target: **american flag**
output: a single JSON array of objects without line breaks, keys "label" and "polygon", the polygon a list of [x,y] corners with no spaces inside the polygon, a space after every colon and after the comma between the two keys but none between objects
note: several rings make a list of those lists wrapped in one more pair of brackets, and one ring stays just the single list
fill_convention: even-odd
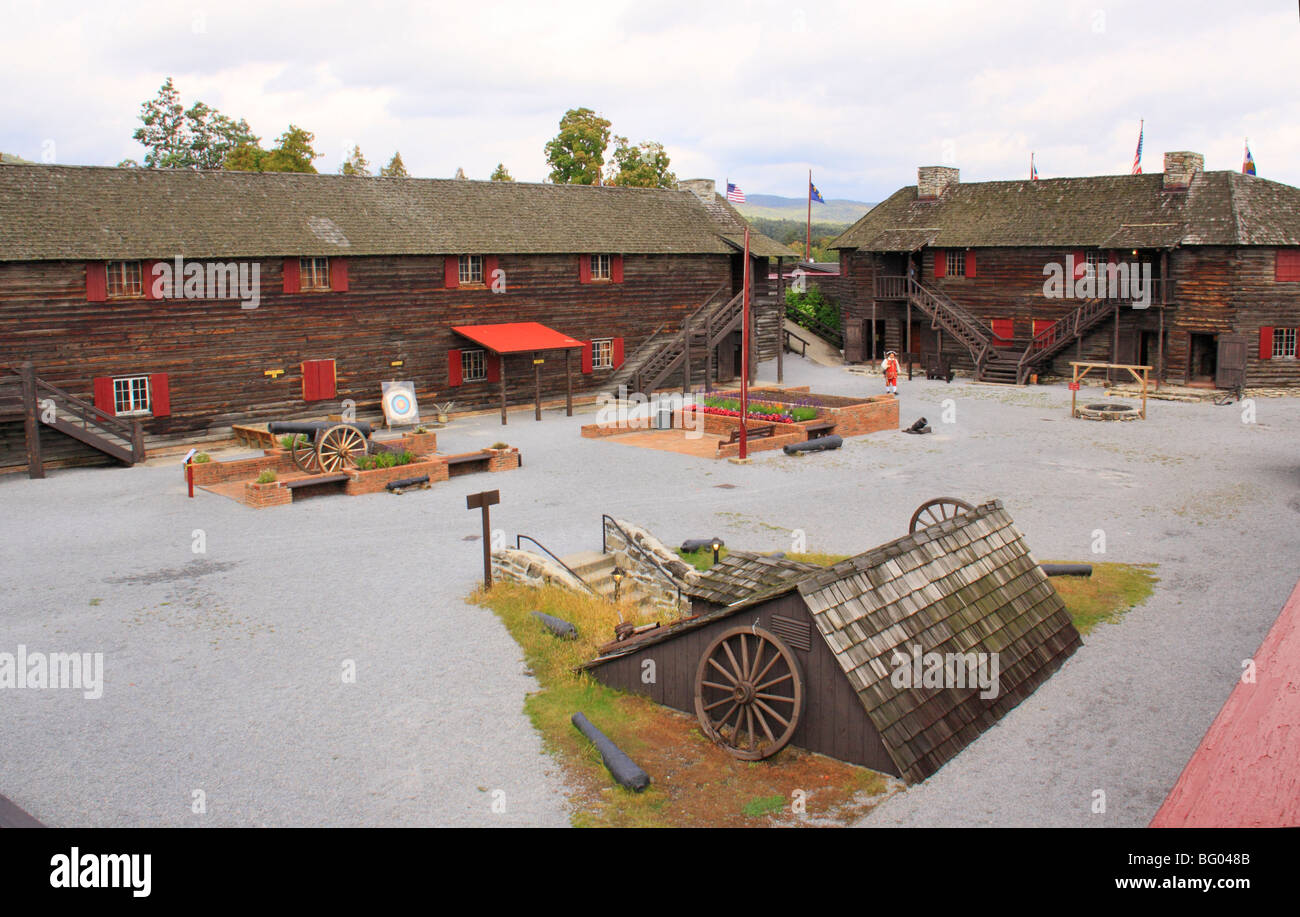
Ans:
[{"label": "american flag", "polygon": [[746,198],[744,192],[736,185],[728,182],[727,187],[726,198],[729,202],[738,203],[746,203]]},{"label": "american flag", "polygon": [[1039,178],[1034,161],[1034,155],[1031,151],[1031,180],[1037,181]]},{"label": "american flag", "polygon": [[1139,138],[1132,167],[1131,174],[1142,174],[1141,159],[1143,143],[1144,121],[1140,125]]}]

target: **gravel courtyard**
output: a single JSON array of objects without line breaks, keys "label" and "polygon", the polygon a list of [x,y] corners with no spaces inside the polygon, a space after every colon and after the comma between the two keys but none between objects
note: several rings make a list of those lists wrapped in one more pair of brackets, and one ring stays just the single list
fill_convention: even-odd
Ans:
[{"label": "gravel courtyard", "polygon": [[[1151,402],[1147,422],[1101,423],[1071,420],[1065,385],[1019,389],[917,380],[900,385],[902,424],[926,415],[935,431],[926,437],[883,432],[849,440],[839,452],[797,457],[763,452],[748,466],[579,438],[593,412],[515,413],[504,430],[495,415],[457,420],[438,436],[442,452],[468,451],[502,438],[522,449],[524,468],[504,474],[467,476],[402,496],[326,497],[259,511],[202,491],[190,501],[175,460],[131,468],[55,471],[43,482],[12,474],[0,479],[0,652],[103,652],[104,697],[89,701],[73,690],[0,690],[0,793],[51,825],[563,825],[569,821],[563,781],[522,712],[523,696],[536,688],[514,643],[491,613],[462,601],[482,572],[478,513],[465,511],[466,493],[500,488],[493,527],[534,536],[557,553],[599,548],[602,512],[635,521],[670,543],[718,534],[734,547],[787,551],[800,530],[810,551],[855,553],[902,535],[914,507],[934,495],[1003,500],[1038,558],[1156,563],[1160,581],[1150,602],[1085,637],[1085,645],[1048,683],[929,780],[889,799],[864,825],[1144,825],[1149,821],[1300,576],[1300,399],[1259,399],[1256,422],[1243,424],[1240,406]],[[785,381],[833,394],[878,394],[882,381],[790,358]],[[1106,793],[1106,813],[1091,813],[1096,790]],[[348,661],[355,663],[355,684],[342,678]],[[1099,529],[1106,554],[1091,553]]]}]

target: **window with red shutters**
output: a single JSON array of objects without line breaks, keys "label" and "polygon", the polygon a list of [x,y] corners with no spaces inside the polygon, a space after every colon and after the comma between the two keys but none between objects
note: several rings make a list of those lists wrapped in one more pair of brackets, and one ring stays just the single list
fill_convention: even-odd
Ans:
[{"label": "window with red shutters", "polygon": [[448,385],[452,387],[457,387],[462,385],[462,362],[461,351],[458,349],[450,349],[448,352]]},{"label": "window with red shutters", "polygon": [[1278,249],[1276,253],[1275,270],[1275,282],[1300,282],[1300,249]]},{"label": "window with red shutters", "polygon": [[310,360],[302,362],[303,384],[303,399],[307,402],[327,400],[334,398],[336,394],[336,373],[334,360]]}]

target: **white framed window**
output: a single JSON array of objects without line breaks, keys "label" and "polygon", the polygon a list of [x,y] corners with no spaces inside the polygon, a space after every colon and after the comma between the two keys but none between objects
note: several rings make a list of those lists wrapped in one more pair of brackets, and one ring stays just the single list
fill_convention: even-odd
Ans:
[{"label": "white framed window", "polygon": [[486,354],[484,350],[461,350],[462,381],[466,382],[483,381],[487,379],[486,362]]},{"label": "white framed window", "polygon": [[1085,265],[1084,270],[1086,275],[1090,275],[1095,277],[1100,276],[1100,270],[1104,269],[1108,262],[1108,255],[1105,251],[1095,250],[1089,250],[1085,252]]},{"label": "white framed window", "polygon": [[329,257],[302,257],[300,261],[300,291],[327,291],[331,289],[330,282]]},{"label": "white framed window", "polygon": [[459,260],[459,283],[463,285],[470,284],[484,284],[484,260],[482,255],[460,255]]},{"label": "white framed window", "polygon": [[608,254],[595,254],[590,256],[591,280],[608,280],[612,279],[612,256]]},{"label": "white framed window", "polygon": [[966,272],[965,268],[966,264],[965,251],[950,249],[946,251],[946,272],[947,276],[965,276]]},{"label": "white framed window", "polygon": [[1273,349],[1272,354],[1273,358],[1295,358],[1297,354],[1297,329],[1277,327],[1273,331]]},{"label": "white framed window", "polygon": [[140,261],[112,261],[107,264],[106,274],[107,286],[107,295],[111,298],[138,298],[144,295],[142,276],[142,265]]},{"label": "white framed window", "polygon": [[136,415],[150,413],[149,376],[132,376],[113,378],[114,410],[116,415]]},{"label": "white framed window", "polygon": [[608,369],[613,368],[612,355],[612,339],[594,339],[592,343],[592,363],[593,369]]}]

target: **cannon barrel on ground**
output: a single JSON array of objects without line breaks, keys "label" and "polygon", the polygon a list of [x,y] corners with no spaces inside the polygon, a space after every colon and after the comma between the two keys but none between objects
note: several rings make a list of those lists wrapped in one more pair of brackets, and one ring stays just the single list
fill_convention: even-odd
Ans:
[{"label": "cannon barrel on ground", "polygon": [[649,775],[641,768],[625,753],[587,719],[583,713],[577,712],[571,716],[571,722],[598,750],[606,767],[617,782],[624,787],[639,792],[648,787],[651,781]]},{"label": "cannon barrel on ground", "polygon": [[841,447],[843,440],[841,436],[834,434],[811,439],[801,443],[786,444],[783,448],[785,454],[790,455],[807,452],[813,452],[837,449]]},{"label": "cannon barrel on ground", "polygon": [[1078,576],[1091,577],[1093,570],[1092,565],[1088,564],[1041,564],[1040,567],[1047,576]]},{"label": "cannon barrel on ground", "polygon": [[340,425],[351,427],[367,439],[371,436],[372,424],[364,422],[299,421],[274,421],[268,423],[268,431],[272,436],[287,435],[302,435],[313,436],[319,432]]},{"label": "cannon barrel on ground", "polygon": [[534,610],[531,615],[542,623],[552,634],[563,639],[571,640],[578,638],[578,631],[572,623],[545,613]]},{"label": "cannon barrel on ground", "polygon": [[680,548],[681,551],[687,553],[694,553],[703,550],[711,550],[714,542],[716,541],[720,548],[726,545],[722,539],[718,538],[716,539],[688,539],[683,542]]}]

